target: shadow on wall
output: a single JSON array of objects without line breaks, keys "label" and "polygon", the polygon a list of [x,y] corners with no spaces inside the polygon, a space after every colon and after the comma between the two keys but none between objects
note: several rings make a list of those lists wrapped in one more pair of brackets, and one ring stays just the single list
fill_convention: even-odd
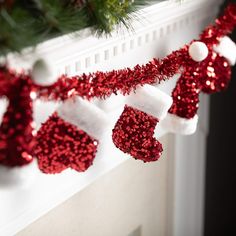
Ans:
[{"label": "shadow on wall", "polygon": [[[235,138],[236,130],[236,67],[233,68],[232,80],[228,89],[226,92],[212,95],[211,99],[210,122],[210,134],[208,138],[208,144],[206,166],[206,179],[205,212],[205,236],[232,235],[236,235],[236,223],[235,219],[236,205],[236,190],[235,192],[236,184],[236,136]],[[234,32],[233,37],[234,42],[236,42],[236,32]],[[228,2],[236,2],[236,1],[225,1]]]}]

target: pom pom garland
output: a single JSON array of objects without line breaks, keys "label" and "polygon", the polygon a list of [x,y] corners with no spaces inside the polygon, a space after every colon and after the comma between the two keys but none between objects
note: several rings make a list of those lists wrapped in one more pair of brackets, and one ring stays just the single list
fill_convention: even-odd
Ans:
[{"label": "pom pom garland", "polygon": [[[64,100],[76,96],[80,96],[84,98],[89,99],[96,97],[100,98],[104,98],[108,97],[112,94],[120,93],[126,95],[139,86],[143,86],[145,84],[154,84],[170,78],[176,74],[182,72],[184,68],[188,67],[191,59],[188,52],[189,45],[183,46],[183,48],[173,52],[162,60],[158,59],[154,59],[145,65],[137,65],[132,69],[128,68],[120,70],[116,70],[108,72],[97,72],[85,75],[71,77],[61,76],[55,84],[46,88],[38,88],[38,98],[57,100]],[[211,51],[214,45],[218,45],[220,37],[221,38],[232,32],[236,25],[236,4],[232,3],[226,8],[223,15],[215,21],[215,25],[207,27],[200,36],[199,40],[207,46],[209,51]]]},{"label": "pom pom garland", "polygon": [[[21,166],[30,163],[34,156],[38,159],[39,167],[44,173],[58,174],[67,168],[71,168],[80,171],[84,171],[90,167],[94,160],[100,136],[106,123],[106,116],[99,110],[93,107],[93,103],[80,99],[106,98],[114,94],[130,95],[127,99],[127,104],[113,130],[112,138],[114,143],[120,150],[146,162],[158,160],[162,151],[162,146],[153,136],[155,128],[160,119],[165,117],[172,100],[149,85],[151,85],[170,78],[177,73],[181,75],[172,94],[173,102],[165,123],[171,126],[168,130],[179,131],[185,134],[189,134],[195,131],[197,122],[197,112],[199,104],[199,97],[200,91],[209,94],[221,91],[227,88],[231,75],[230,63],[235,63],[235,56],[230,52],[235,50],[235,44],[224,38],[228,34],[236,27],[236,4],[230,4],[220,18],[216,20],[215,24],[206,28],[200,36],[199,41],[195,41],[174,52],[162,59],[154,59],[145,65],[137,65],[132,69],[128,68],[106,72],[99,72],[70,77],[63,75],[56,81],[54,73],[45,61],[36,61],[30,75],[13,73],[5,67],[0,67],[0,96],[8,99],[8,106],[0,127],[0,164],[8,166]],[[64,102],[63,106],[44,123],[37,134],[33,128],[32,107],[33,98],[60,101]],[[97,117],[99,121],[92,119],[91,123],[86,123],[92,116]],[[83,113],[88,113],[89,117],[83,119]],[[231,48],[227,53],[225,48]],[[156,107],[150,101],[154,102]]]}]

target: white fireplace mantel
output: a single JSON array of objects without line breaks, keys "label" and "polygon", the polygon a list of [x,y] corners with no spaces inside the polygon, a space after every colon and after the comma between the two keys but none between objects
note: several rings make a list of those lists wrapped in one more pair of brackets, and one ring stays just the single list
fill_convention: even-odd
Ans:
[{"label": "white fireplace mantel", "polygon": [[[32,49],[25,50],[22,55],[8,55],[8,61],[12,67],[28,69],[37,58],[45,58],[53,62],[58,74],[66,73],[70,75],[100,70],[104,71],[121,68],[147,62],[154,57],[163,57],[179,47],[197,37],[201,30],[214,19],[217,13],[221,0],[187,0],[183,1],[166,1],[149,6],[139,11],[133,23],[133,29],[128,32],[121,28],[118,33],[114,33],[111,37],[97,38],[91,34],[90,29],[81,30],[76,38],[73,34],[48,41]],[[103,139],[93,166],[86,173],[78,173],[72,170],[68,170],[59,175],[45,175],[39,172],[35,163],[22,169],[22,176],[31,182],[27,188],[18,188],[7,186],[0,186],[0,236],[14,235],[28,225],[90,184],[99,177],[127,160],[129,156],[115,148],[111,140],[111,130],[124,105],[117,103],[116,107],[108,113],[112,121]],[[38,127],[55,109],[58,104],[37,102],[35,106],[34,115]],[[178,199],[181,195],[180,190],[186,189],[187,182],[183,188],[181,176],[187,168],[190,173],[193,166],[173,166],[175,170],[174,185],[178,187],[174,194],[174,202],[182,203],[184,199]],[[206,136],[208,131],[207,122],[207,99],[202,97],[201,117],[198,129]],[[178,228],[181,223],[180,211],[182,210],[179,204],[173,216],[173,235],[178,235]],[[164,91],[169,93],[175,82],[174,78],[159,87]],[[177,136],[172,139],[174,146],[173,151],[180,153],[178,146],[182,146],[181,139]],[[165,130],[157,129],[156,135],[157,139],[167,133]],[[104,106],[111,109],[110,103],[116,103],[118,98],[111,98]],[[199,192],[203,194],[203,183],[199,183]],[[0,104],[0,115],[4,114],[4,106]],[[204,169],[203,162],[199,168]],[[191,200],[194,201],[194,195]]]}]

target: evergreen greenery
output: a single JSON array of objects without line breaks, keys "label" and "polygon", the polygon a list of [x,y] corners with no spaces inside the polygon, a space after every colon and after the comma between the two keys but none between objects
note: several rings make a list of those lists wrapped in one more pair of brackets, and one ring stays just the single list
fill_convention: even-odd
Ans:
[{"label": "evergreen greenery", "polygon": [[24,47],[36,45],[36,44],[45,40],[85,28],[86,27],[93,27],[98,34],[110,33],[116,25],[122,24],[129,28],[130,13],[134,12],[139,6],[147,4],[146,0],[73,0],[0,0],[0,54],[3,55],[11,51],[18,51]]}]

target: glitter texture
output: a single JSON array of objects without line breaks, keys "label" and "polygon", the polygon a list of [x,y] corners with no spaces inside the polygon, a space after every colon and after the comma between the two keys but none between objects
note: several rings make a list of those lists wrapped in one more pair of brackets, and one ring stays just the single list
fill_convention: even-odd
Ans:
[{"label": "glitter texture", "polygon": [[38,132],[37,139],[36,147],[34,152],[38,160],[39,169],[43,172],[49,174],[55,174],[61,172],[67,168],[71,168],[77,171],[82,172],[88,169],[92,165],[97,149],[98,141],[92,138],[86,133],[75,126],[65,121],[58,116],[55,112],[42,126]]},{"label": "glitter texture", "polygon": [[200,40],[204,42],[209,46],[207,47],[211,47],[215,44],[219,43],[220,38],[231,33],[235,27],[236,25],[236,4],[234,3],[230,3],[226,8],[224,11],[223,15],[219,17],[219,18],[215,20],[215,25],[211,25],[206,28],[200,36]]},{"label": "glitter texture", "polygon": [[173,102],[172,106],[169,111],[171,113],[183,118],[192,118],[196,115],[199,105],[199,95],[201,91],[205,93],[209,94],[222,91],[227,88],[231,78],[231,69],[227,60],[211,50],[207,58],[203,61],[199,63],[194,62],[190,57],[187,61],[185,70],[182,75],[177,82],[176,86],[172,93]]},{"label": "glitter texture", "polygon": [[113,130],[112,139],[117,148],[124,152],[129,154],[136,159],[143,160],[145,162],[149,162],[158,160],[163,150],[162,148],[162,144],[157,141],[153,136],[155,127],[158,122],[158,119],[145,113],[134,108],[126,105],[123,112],[120,117],[115,126]]},{"label": "glitter texture", "polygon": [[[5,67],[0,67],[0,97],[7,98],[9,103],[0,127],[0,165],[19,166],[30,163],[34,155],[38,158],[39,168],[46,173],[58,173],[69,167],[79,171],[84,171],[92,164],[97,148],[98,142],[83,131],[63,120],[55,112],[42,126],[37,135],[36,141],[34,135],[32,112],[32,99],[39,99],[61,101],[77,96],[87,99],[96,97],[105,99],[111,95],[119,93],[126,95],[133,91],[138,87],[147,84],[155,84],[171,78],[177,73],[181,75],[172,94],[173,104],[169,112],[178,116],[189,119],[194,117],[198,109],[200,91],[209,94],[225,90],[230,82],[231,74],[231,69],[227,60],[213,51],[213,46],[217,44],[222,37],[232,32],[236,25],[236,4],[231,2],[225,10],[223,15],[216,20],[214,25],[208,26],[200,36],[199,40],[207,45],[210,54],[205,60],[199,63],[193,61],[188,54],[189,44],[162,59],[154,59],[144,65],[138,65],[133,68],[128,68],[106,72],[98,72],[70,77],[62,75],[55,84],[45,87],[33,84],[29,76],[23,73],[17,74],[10,71]],[[131,107],[126,106],[113,131],[113,141],[118,148],[138,159],[145,161],[154,161],[160,157],[162,150],[162,145],[153,137],[154,129],[159,119]]]},{"label": "glitter texture", "polygon": [[21,75],[18,76],[13,73],[9,72],[4,66],[0,70],[0,83],[1,87],[0,92],[0,96],[3,96],[7,98],[9,103],[6,111],[3,117],[2,122],[0,128],[0,164],[8,166],[19,166],[27,164],[32,161],[32,150],[34,145],[32,109],[32,100],[30,96],[32,85],[31,80],[27,76]]},{"label": "glitter texture", "polygon": [[[183,48],[173,52],[162,60],[158,59],[154,59],[145,65],[137,65],[133,68],[127,68],[119,70],[115,70],[108,72],[98,72],[87,74],[83,74],[79,76],[69,77],[62,75],[54,85],[46,87],[37,87],[38,97],[51,100],[65,100],[74,96],[80,96],[87,99],[90,99],[94,97],[104,98],[109,97],[112,93],[116,94],[119,92],[126,95],[137,88],[137,86],[141,86],[145,84],[154,84],[170,78],[177,73],[181,73],[183,68],[186,68],[189,59],[187,50],[188,50],[189,45],[185,45]],[[219,43],[220,38],[232,32],[236,25],[236,4],[232,3],[225,9],[224,14],[215,21],[215,25],[212,25],[206,28],[200,36],[200,40],[206,44],[209,50],[211,50],[215,44]]]},{"label": "glitter texture", "polygon": [[200,77],[199,78],[201,91],[208,94],[212,94],[212,93],[224,91],[228,86],[231,79],[231,68],[227,60],[223,57],[214,52],[213,51],[209,58],[209,59],[205,64],[204,62],[204,66],[202,69],[202,73]]},{"label": "glitter texture", "polygon": [[112,93],[116,94],[119,92],[125,95],[128,94],[139,86],[146,84],[150,84],[157,83],[163,80],[165,80],[178,73],[181,71],[179,67],[182,60],[183,53],[182,52],[186,50],[181,50],[174,52],[163,60],[154,59],[150,62],[145,65],[137,65],[132,69],[128,68],[120,70],[115,70],[108,72],[98,72],[87,74],[89,75],[84,74],[80,76],[69,77],[65,76],[61,76],[56,83],[51,86],[45,87],[36,87],[38,93],[38,97],[40,98],[52,100],[65,100],[72,97],[80,96],[86,99],[90,99],[96,97],[100,98],[104,98],[109,97]]},{"label": "glitter texture", "polygon": [[182,74],[177,83],[175,88],[172,93],[173,103],[169,111],[171,113],[184,118],[193,118],[195,115],[198,109],[199,97],[199,83],[196,77],[192,75],[191,71],[186,71],[186,72]]}]

